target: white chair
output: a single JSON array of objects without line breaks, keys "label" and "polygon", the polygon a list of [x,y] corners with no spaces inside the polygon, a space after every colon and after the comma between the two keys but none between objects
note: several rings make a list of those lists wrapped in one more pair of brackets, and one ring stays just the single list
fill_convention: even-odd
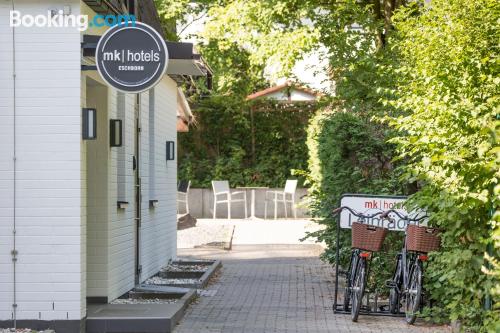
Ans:
[{"label": "white chair", "polygon": [[189,214],[189,205],[188,200],[189,192],[191,181],[182,180],[178,182],[177,199],[177,212],[179,215],[179,204],[183,203],[185,204],[186,214]]},{"label": "white chair", "polygon": [[295,195],[296,190],[297,186],[297,180],[287,180],[283,191],[266,191],[265,210],[265,217],[267,220],[267,212],[268,202],[271,201],[274,203],[274,219],[277,219],[277,211],[278,203],[283,203],[285,212],[285,217],[288,217],[287,204],[290,203],[294,218],[296,218]]},{"label": "white chair", "polygon": [[[247,218],[247,204],[246,191],[232,192],[229,187],[229,181],[212,181],[212,185],[214,194],[214,201],[213,218],[216,219],[216,214],[217,204],[222,204],[226,203],[228,211],[228,219],[232,218],[231,217],[231,204],[235,202],[243,202],[244,204],[245,218]],[[239,198],[235,198],[235,196],[242,196]]]}]

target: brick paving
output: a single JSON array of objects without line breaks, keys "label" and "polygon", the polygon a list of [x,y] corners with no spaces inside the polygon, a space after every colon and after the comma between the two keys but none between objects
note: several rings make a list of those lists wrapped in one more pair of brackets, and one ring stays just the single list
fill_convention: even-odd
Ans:
[{"label": "brick paving", "polygon": [[180,249],[178,255],[200,258],[217,258],[222,260],[224,266],[217,280],[207,288],[212,296],[201,296],[197,302],[191,305],[184,318],[174,332],[179,333],[282,333],[363,332],[449,332],[447,327],[428,327],[420,323],[416,326],[407,326],[401,318],[361,316],[358,323],[352,323],[349,315],[333,314],[331,309],[334,290],[334,278],[332,268],[318,259],[321,248],[313,245],[236,245],[231,252],[215,249]]}]

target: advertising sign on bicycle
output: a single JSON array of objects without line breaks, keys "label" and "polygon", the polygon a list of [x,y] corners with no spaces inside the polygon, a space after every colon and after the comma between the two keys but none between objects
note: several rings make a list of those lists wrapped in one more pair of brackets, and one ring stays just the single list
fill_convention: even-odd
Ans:
[{"label": "advertising sign on bicycle", "polygon": [[[389,196],[377,195],[355,194],[345,194],[342,196],[340,206],[346,206],[358,212],[368,215],[378,212],[392,209],[396,210],[404,216],[417,216],[419,213],[409,213],[402,207],[407,197],[405,196]],[[377,216],[369,220],[363,222],[377,226],[383,226],[391,231],[405,231],[406,221],[396,216],[389,215],[393,220],[382,219]],[[348,210],[343,210],[340,215],[340,224],[341,228],[351,228],[352,222],[358,221],[359,219],[351,214]]]}]

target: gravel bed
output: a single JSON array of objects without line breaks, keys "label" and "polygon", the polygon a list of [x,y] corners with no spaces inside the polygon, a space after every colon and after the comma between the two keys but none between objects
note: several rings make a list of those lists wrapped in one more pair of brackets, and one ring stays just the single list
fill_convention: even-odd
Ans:
[{"label": "gravel bed", "polygon": [[56,333],[56,332],[51,330],[39,331],[33,330],[30,328],[19,328],[16,330],[15,330],[12,328],[0,328],[0,333],[41,333]]},{"label": "gravel bed", "polygon": [[225,225],[210,223],[212,220],[201,223],[197,223],[195,227],[177,231],[177,244],[178,248],[194,248],[199,246],[203,246],[208,244],[229,242],[233,232],[234,226],[233,224]]},{"label": "gravel bed", "polygon": [[125,299],[117,299],[111,302],[111,304],[170,304],[175,303],[179,300],[175,299],[162,299],[158,298],[146,299],[138,299],[129,298]]},{"label": "gravel bed", "polygon": [[177,264],[173,263],[175,264],[170,264],[166,266],[161,269],[162,272],[184,272],[182,271],[191,272],[203,272],[207,271],[210,264],[199,264],[191,265],[192,264],[187,265]]},{"label": "gravel bed", "polygon": [[172,278],[164,278],[157,276],[153,276],[144,282],[145,284],[156,285],[174,285],[191,284],[195,284],[199,282],[199,280],[197,279],[192,279],[188,278],[184,279]]}]

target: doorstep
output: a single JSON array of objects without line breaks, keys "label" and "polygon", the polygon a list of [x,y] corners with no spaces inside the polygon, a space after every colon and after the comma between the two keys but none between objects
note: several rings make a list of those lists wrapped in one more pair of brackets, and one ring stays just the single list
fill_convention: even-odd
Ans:
[{"label": "doorstep", "polygon": [[208,267],[205,271],[160,271],[156,276],[167,279],[177,279],[181,280],[186,279],[186,281],[190,280],[192,281],[184,283],[160,284],[143,283],[135,289],[147,290],[151,291],[158,290],[154,288],[163,288],[167,286],[173,287],[201,289],[205,288],[210,280],[222,266],[221,260],[185,260],[179,259],[171,263],[182,267],[182,265],[203,265]]},{"label": "doorstep", "polygon": [[188,305],[193,301],[196,296],[196,290],[177,288],[169,288],[169,292],[184,293],[176,303],[152,304],[89,304],[87,308],[86,333],[130,333],[134,332],[153,333],[168,333],[172,332],[174,328],[184,315]]}]

